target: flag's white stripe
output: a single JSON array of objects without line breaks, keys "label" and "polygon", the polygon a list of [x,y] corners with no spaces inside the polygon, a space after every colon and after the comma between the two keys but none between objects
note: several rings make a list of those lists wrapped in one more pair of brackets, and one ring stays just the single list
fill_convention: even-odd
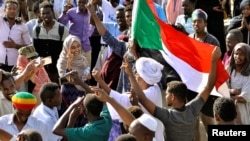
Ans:
[{"label": "flag's white stripe", "polygon": [[[200,72],[190,66],[189,64],[182,60],[177,57],[173,54],[166,48],[164,43],[162,43],[163,48],[164,49],[160,51],[162,54],[164,58],[168,63],[170,65],[174,68],[179,75],[183,82],[187,85],[188,89],[193,90],[191,91],[199,92],[204,89],[205,86],[208,80],[208,73],[206,73]],[[212,94],[214,95],[221,96],[221,94],[222,94],[228,97],[229,95],[227,86],[223,85],[223,93],[219,94],[214,87]],[[221,89],[220,87],[219,89]]]}]

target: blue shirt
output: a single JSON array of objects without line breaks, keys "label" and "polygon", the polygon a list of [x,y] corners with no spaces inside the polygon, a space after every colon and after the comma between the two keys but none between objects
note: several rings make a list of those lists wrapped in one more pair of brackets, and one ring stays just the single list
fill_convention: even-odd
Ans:
[{"label": "blue shirt", "polygon": [[158,16],[162,21],[167,22],[167,19],[163,9],[159,4],[155,3],[154,3],[156,10]]}]

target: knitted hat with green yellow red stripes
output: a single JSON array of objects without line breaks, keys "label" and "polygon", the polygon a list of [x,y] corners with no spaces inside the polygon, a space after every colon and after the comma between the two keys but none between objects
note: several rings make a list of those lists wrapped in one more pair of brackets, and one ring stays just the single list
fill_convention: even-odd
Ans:
[{"label": "knitted hat with green yellow red stripes", "polygon": [[14,106],[18,109],[25,110],[32,110],[35,106],[37,102],[37,101],[36,97],[32,94],[27,92],[20,92],[16,93],[16,94],[12,96],[12,102]]}]

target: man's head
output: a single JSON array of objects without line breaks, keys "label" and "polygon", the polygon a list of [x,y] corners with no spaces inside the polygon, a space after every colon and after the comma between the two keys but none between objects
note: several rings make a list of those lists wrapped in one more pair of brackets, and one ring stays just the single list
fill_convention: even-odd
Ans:
[{"label": "man's head", "polygon": [[127,5],[124,10],[125,12],[125,17],[127,25],[130,27],[132,26],[132,15],[133,5],[129,4],[131,5]]},{"label": "man's head", "polygon": [[145,57],[141,57],[136,61],[135,65],[137,73],[136,78],[139,84],[145,82],[149,85],[153,85],[161,81],[162,75],[163,65],[158,62],[155,60],[151,58]]},{"label": "man's head", "polygon": [[188,15],[188,17],[190,17],[195,8],[196,2],[196,0],[182,0],[182,10],[183,8],[184,15]]},{"label": "man's head", "polygon": [[81,11],[83,13],[87,11],[87,10],[85,6],[88,2],[88,0],[77,0],[77,4],[80,12]]},{"label": "man's head", "polygon": [[157,121],[151,116],[147,114],[144,114],[142,115],[131,123],[129,127],[129,133],[135,136],[137,140],[138,141],[152,141],[155,136],[155,134],[157,126]]},{"label": "man's head", "polygon": [[99,101],[93,94],[87,94],[84,99],[83,103],[84,105],[85,111],[84,111],[86,115],[91,114],[94,116],[100,116],[100,112],[102,111],[103,106],[103,102]]},{"label": "man's head", "polygon": [[47,24],[49,24],[53,22],[54,14],[53,5],[46,1],[45,1],[43,2],[39,5],[39,7],[40,11],[42,20]]},{"label": "man's head", "polygon": [[26,141],[42,141],[43,140],[41,134],[35,130],[31,129],[26,129],[24,130],[23,130],[20,132],[17,138],[18,140],[19,138],[18,137],[21,136],[22,136],[26,139],[28,140]]},{"label": "man's head", "polygon": [[229,31],[226,37],[226,44],[228,51],[232,52],[233,50],[233,49],[237,43],[243,42],[243,36],[242,32],[238,29],[233,29]]},{"label": "man's head", "polygon": [[36,97],[32,94],[27,92],[19,92],[12,96],[12,101],[14,109],[15,109],[14,114],[14,121],[25,124],[28,118],[31,114],[33,109],[35,106],[37,102],[37,101]]},{"label": "man's head", "polygon": [[185,105],[187,96],[188,91],[187,86],[183,83],[179,81],[172,81],[167,84],[166,96],[166,100],[168,104],[168,106],[172,106],[175,101],[182,103],[184,103]]},{"label": "man's head", "polygon": [[11,101],[11,97],[16,93],[16,87],[14,78],[10,72],[8,72],[2,71],[2,78],[0,86],[0,90],[1,90],[5,98],[9,100],[10,101]]},{"label": "man's head", "polygon": [[250,0],[244,0],[242,1],[241,1],[240,5],[240,9],[243,16],[245,17],[249,17],[250,15]]},{"label": "man's head", "polygon": [[126,27],[127,29],[127,23],[126,22],[124,8],[118,8],[116,11],[116,19],[119,26],[120,31],[121,30],[125,30]]},{"label": "man's head", "polygon": [[58,84],[57,83],[49,82],[50,83],[45,83],[40,89],[39,93],[42,103],[47,106],[51,108],[56,107],[61,105],[62,99],[60,91],[60,88]]},{"label": "man's head", "polygon": [[204,32],[207,25],[207,20],[208,16],[207,16],[206,12],[201,9],[197,9],[193,11],[192,15],[192,19],[193,23],[192,24],[194,29],[196,33],[203,32]]},{"label": "man's head", "polygon": [[11,19],[15,19],[17,15],[19,8],[19,4],[17,0],[5,0],[5,5],[4,10],[6,14],[7,18]]},{"label": "man's head", "polygon": [[232,56],[230,60],[230,64],[229,69],[232,69],[230,70],[228,71],[230,72],[234,69],[240,69],[240,71],[241,75],[246,76],[250,75],[250,46],[248,44],[244,43],[238,43],[234,48],[232,54]]},{"label": "man's head", "polygon": [[40,15],[39,3],[40,5],[39,1],[35,1],[37,2],[33,3],[32,10],[36,16],[40,23],[42,21],[41,14]]},{"label": "man's head", "polygon": [[117,7],[119,4],[120,0],[109,0],[113,8],[114,6],[114,8]]},{"label": "man's head", "polygon": [[222,97],[218,98],[217,98],[214,103],[213,107],[214,117],[216,121],[218,124],[222,124],[228,122],[233,122],[235,119],[237,115],[236,107],[234,103],[233,99]]}]

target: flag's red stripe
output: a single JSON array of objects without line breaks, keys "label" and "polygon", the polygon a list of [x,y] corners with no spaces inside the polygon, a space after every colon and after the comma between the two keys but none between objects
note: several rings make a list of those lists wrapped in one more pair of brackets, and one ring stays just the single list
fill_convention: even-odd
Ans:
[{"label": "flag's red stripe", "polygon": [[[165,23],[158,18],[154,5],[152,0],[147,0],[147,3],[156,18],[161,30],[161,37],[163,42],[167,48],[171,53],[187,63],[193,68],[203,73],[209,73],[211,66],[211,58],[212,52],[215,46],[197,41],[176,30],[171,26]],[[226,81],[228,80],[229,76],[221,62],[220,60],[218,63],[216,83],[216,88],[217,88]]]}]

